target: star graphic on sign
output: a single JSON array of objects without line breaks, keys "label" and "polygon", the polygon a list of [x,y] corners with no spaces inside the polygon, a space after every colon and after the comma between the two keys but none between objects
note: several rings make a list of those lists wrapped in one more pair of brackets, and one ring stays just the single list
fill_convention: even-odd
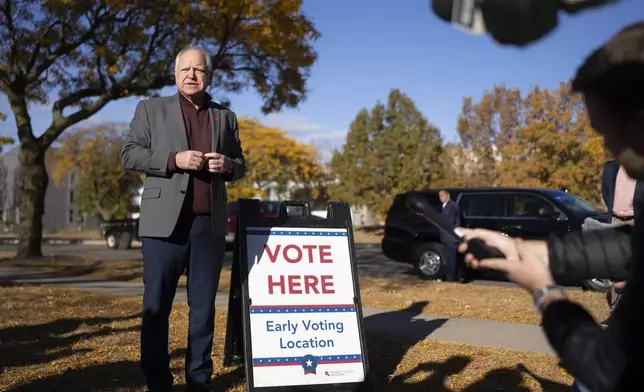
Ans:
[{"label": "star graphic on sign", "polygon": [[308,367],[311,367],[312,366],[312,362],[311,360],[307,360],[306,363]]}]

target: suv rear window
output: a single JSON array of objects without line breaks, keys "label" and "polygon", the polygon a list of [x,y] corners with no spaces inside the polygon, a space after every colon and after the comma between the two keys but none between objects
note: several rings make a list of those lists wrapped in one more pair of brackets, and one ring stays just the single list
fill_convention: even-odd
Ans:
[{"label": "suv rear window", "polygon": [[481,217],[506,217],[506,196],[501,194],[463,194],[460,200],[459,205],[461,212],[464,216]]},{"label": "suv rear window", "polygon": [[514,195],[514,202],[513,215],[514,217],[529,218],[540,218],[548,214],[559,212],[552,204],[539,196],[526,194],[527,195]]}]

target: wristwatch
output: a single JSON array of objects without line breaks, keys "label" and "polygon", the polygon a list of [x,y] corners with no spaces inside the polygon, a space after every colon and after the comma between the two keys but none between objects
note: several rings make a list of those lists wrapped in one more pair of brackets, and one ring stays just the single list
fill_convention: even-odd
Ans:
[{"label": "wristwatch", "polygon": [[542,312],[543,304],[545,300],[551,292],[558,292],[563,293],[564,291],[562,287],[555,284],[553,284],[544,287],[544,288],[538,290],[533,293],[533,302],[535,307],[537,311]]}]

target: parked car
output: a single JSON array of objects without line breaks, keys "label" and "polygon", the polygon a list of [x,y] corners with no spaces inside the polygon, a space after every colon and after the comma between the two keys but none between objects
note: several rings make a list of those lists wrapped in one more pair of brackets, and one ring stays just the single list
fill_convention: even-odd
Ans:
[{"label": "parked car", "polygon": [[[108,248],[113,249],[130,249],[133,241],[139,241],[138,230],[138,218],[136,219],[128,219],[104,221],[99,224],[102,237],[105,241]],[[230,244],[234,241],[237,219],[237,202],[231,202],[227,204],[227,229],[226,242]],[[280,201],[265,200],[260,202],[260,214],[266,217],[278,217],[281,203]],[[302,207],[298,206],[287,206],[287,214],[290,216],[303,216]],[[311,218],[323,219],[312,215]]]},{"label": "parked car", "polygon": [[139,241],[138,228],[139,220],[138,219],[128,219],[104,221],[99,223],[102,238],[104,239],[108,248],[113,249],[131,249],[133,241]]},{"label": "parked car", "polygon": [[[549,189],[501,188],[465,188],[461,189],[448,189],[452,199],[459,205],[462,218],[461,226],[468,228],[483,228],[503,232],[510,236],[516,236],[528,239],[545,239],[549,234],[581,230],[584,220],[589,217],[605,222],[609,217],[600,214],[585,201],[565,191]],[[424,279],[442,278],[444,274],[445,256],[445,248],[440,242],[438,229],[420,216],[408,209],[405,203],[406,193],[397,195],[387,215],[382,243],[382,251],[387,258],[399,262],[412,264],[417,275]],[[440,212],[442,206],[438,196],[438,190],[414,191],[422,195]]]},{"label": "parked car", "polygon": [[[234,240],[237,223],[237,212],[238,202],[229,202],[227,205],[227,229],[226,242],[231,244]],[[267,217],[279,217],[280,201],[270,201],[260,201],[260,214]]]},{"label": "parked car", "polygon": [[[237,223],[237,210],[238,202],[229,202],[227,206],[227,229],[226,242],[230,244],[234,243],[235,234]],[[262,200],[260,203],[260,213],[262,216],[271,218],[278,217],[280,212],[281,201],[267,200]],[[287,206],[287,216],[303,216],[304,212],[303,207],[299,206]],[[324,219],[315,215],[311,215],[310,218],[317,219]]]}]

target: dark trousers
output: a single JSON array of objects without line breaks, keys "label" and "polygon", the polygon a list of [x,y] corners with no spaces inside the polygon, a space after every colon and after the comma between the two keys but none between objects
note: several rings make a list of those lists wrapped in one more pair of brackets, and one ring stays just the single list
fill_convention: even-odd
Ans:
[{"label": "dark trousers", "polygon": [[185,378],[189,387],[197,387],[209,384],[213,371],[213,363],[211,355],[214,333],[215,299],[225,251],[225,237],[214,237],[210,216],[181,215],[174,233],[168,238],[142,238],[142,251],[144,263],[143,276],[144,283],[143,312],[141,335],[141,364],[150,392],[167,391],[171,388],[173,381],[168,350],[169,328],[169,318],[179,278],[185,271],[188,279],[189,331],[187,351],[185,357]]},{"label": "dark trousers", "polygon": [[453,282],[458,282],[460,279],[460,267],[458,263],[457,253],[457,249],[458,245],[452,238],[445,235],[441,235],[441,242],[445,248],[445,255],[446,259],[445,268],[445,280]]}]

